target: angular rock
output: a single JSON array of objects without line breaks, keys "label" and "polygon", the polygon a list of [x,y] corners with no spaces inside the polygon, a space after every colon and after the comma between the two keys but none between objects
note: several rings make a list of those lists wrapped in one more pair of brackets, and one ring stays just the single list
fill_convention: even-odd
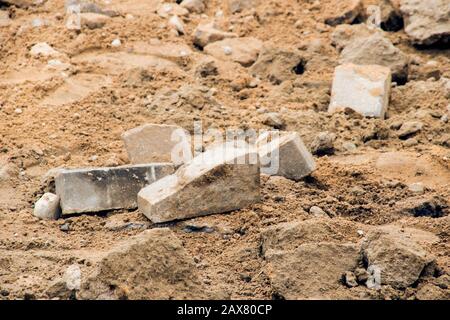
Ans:
[{"label": "angular rock", "polygon": [[227,8],[229,12],[233,14],[234,13],[240,12],[244,10],[253,8],[259,4],[259,0],[227,0]]},{"label": "angular rock", "polygon": [[363,245],[363,253],[368,264],[369,269],[379,270],[380,274],[380,284],[385,285],[389,285],[397,289],[403,289],[410,286],[416,282],[425,268],[434,262],[434,257],[427,253],[419,243],[422,242],[430,244],[439,240],[436,236],[427,232],[414,229],[403,229],[399,227],[391,226],[384,226],[370,232],[367,237]]},{"label": "angular rock", "polygon": [[178,16],[174,15],[169,19],[168,24],[171,28],[175,29],[178,33],[179,34],[184,34],[185,32],[185,30],[184,25],[182,21]]},{"label": "angular rock", "polygon": [[15,7],[23,8],[27,8],[34,5],[38,4],[38,1],[34,0],[3,0],[0,2],[8,3],[6,4],[17,6]]},{"label": "angular rock", "polygon": [[61,197],[61,202],[62,214],[93,212],[116,209],[132,209],[137,207],[137,193],[145,186],[169,174],[174,173],[173,165],[169,163],[148,164],[107,168],[69,169],[61,170],[55,179],[56,194]]},{"label": "angular rock", "polygon": [[190,12],[201,13],[203,13],[206,7],[204,3],[204,0],[183,0],[181,4],[180,3],[181,7],[182,7],[186,9]]},{"label": "angular rock", "polygon": [[326,132],[319,132],[314,138],[310,145],[311,152],[316,155],[320,156],[333,154],[335,152],[334,143],[336,136],[334,133]]},{"label": "angular rock", "polygon": [[350,242],[354,243],[359,241],[357,230],[364,227],[352,222],[338,218],[331,219],[327,218],[315,218],[302,221],[293,221],[279,224],[263,229],[261,233],[262,253],[265,254],[271,251],[290,251],[294,250],[303,244],[309,243],[326,242],[333,242],[342,244]]},{"label": "angular rock", "polygon": [[352,270],[356,268],[360,260],[360,249],[358,245],[352,244],[341,244],[325,242],[303,244],[293,251],[280,251],[272,252],[265,257],[268,262],[268,274],[274,291],[280,296],[288,300],[307,299],[322,299],[333,298],[333,291],[338,290],[342,285],[341,281],[343,276],[348,270]]},{"label": "angular rock", "polygon": [[396,211],[402,214],[410,215],[416,217],[428,217],[437,218],[441,217],[445,215],[445,209],[449,207],[449,204],[442,198],[438,196],[415,196],[417,197],[408,198],[404,200],[397,202],[395,206]]},{"label": "angular rock", "polygon": [[59,52],[52,48],[51,46],[44,42],[42,42],[35,44],[30,50],[30,55],[35,57],[42,56],[47,57],[51,56],[55,56],[59,55]]},{"label": "angular rock", "polygon": [[217,58],[223,60],[230,60],[238,63],[245,67],[251,66],[256,60],[261,50],[263,45],[262,41],[252,37],[245,37],[243,38],[236,38],[226,39],[209,44],[204,48],[204,52]]},{"label": "angular rock", "polygon": [[260,195],[260,174],[258,156],[257,152],[252,148],[236,148],[229,144],[224,144],[210,149],[196,157],[190,162],[179,168],[175,173],[160,180],[141,190],[138,195],[139,208],[152,222],[157,223],[217,213],[227,212],[245,207],[259,201]]},{"label": "angular rock", "polygon": [[286,133],[274,132],[270,132],[267,134],[263,135],[258,139],[257,144],[261,167],[261,172],[270,175],[284,176],[289,179],[295,180],[299,180],[311,174],[316,168],[315,162],[311,154],[305,146],[298,133],[294,132]]},{"label": "angular rock", "polygon": [[279,84],[286,80],[295,79],[296,75],[303,73],[306,62],[305,58],[298,51],[264,46],[260,53],[258,58],[255,63],[251,66],[250,71],[251,75],[257,76],[262,79],[266,79],[275,84]]},{"label": "angular rock", "polygon": [[377,117],[384,118],[388,105],[391,83],[391,73],[389,68],[376,65],[368,65],[362,66],[351,64],[347,64],[336,67],[333,81],[331,101],[328,112],[342,111],[349,108],[365,116],[372,117]]},{"label": "angular rock", "polygon": [[12,21],[10,18],[9,13],[9,12],[1,10],[0,11],[0,28],[2,27],[6,27],[10,25]]},{"label": "angular rock", "polygon": [[191,153],[190,138],[182,128],[178,126],[172,125],[146,124],[129,130],[122,134],[122,138],[130,160],[134,164],[142,164],[156,162],[172,162],[178,165],[185,161],[191,159]]},{"label": "angular rock", "polygon": [[35,203],[34,210],[34,216],[38,217],[39,219],[54,220],[58,219],[60,215],[60,198],[58,195],[51,193],[46,193]]},{"label": "angular rock", "polygon": [[391,69],[393,81],[402,84],[406,83],[408,77],[409,57],[393,45],[391,41],[378,32],[377,32],[367,37],[356,37],[347,44],[341,53],[339,62],[342,64],[349,63],[360,65],[378,65],[388,67]]},{"label": "angular rock", "polygon": [[330,6],[325,8],[326,14],[325,23],[329,25],[335,26],[341,24],[350,24],[362,13],[363,9],[363,5],[361,0],[341,0],[337,1],[335,6]]},{"label": "angular rock", "polygon": [[195,30],[193,35],[194,39],[194,44],[202,48],[210,43],[228,38],[236,38],[237,34],[229,32],[222,31],[217,28],[214,22],[203,24],[199,24]]},{"label": "angular rock", "polygon": [[157,229],[147,230],[133,237],[122,242],[107,252],[100,255],[94,269],[87,276],[82,278],[81,289],[77,297],[90,300],[95,299],[105,300],[118,299],[140,300],[145,299],[215,299],[226,298],[225,294],[214,291],[202,284],[192,258],[183,247],[182,243],[169,228],[158,228]]},{"label": "angular rock", "polygon": [[398,31],[402,29],[404,24],[403,19],[400,13],[391,2],[391,0],[381,0],[380,4],[381,14],[381,29],[388,31]]},{"label": "angular rock", "polygon": [[342,280],[346,272],[356,270],[361,261],[360,239],[356,230],[362,229],[367,230],[365,226],[344,219],[314,218],[303,221],[295,221],[278,224],[262,230],[261,237],[261,252],[268,263],[266,271],[274,291],[277,295],[287,299],[335,299],[342,296],[342,290],[345,286]]},{"label": "angular rock", "polygon": [[403,123],[399,130],[397,134],[400,139],[406,139],[412,136],[418,132],[423,128],[423,123],[419,121],[409,121],[404,123]]},{"label": "angular rock", "polygon": [[376,32],[375,30],[371,29],[365,24],[358,24],[352,25],[344,24],[336,27],[331,36],[331,41],[332,45],[336,47],[339,52],[344,48],[352,41],[357,38],[366,38],[370,36]]},{"label": "angular rock", "polygon": [[430,45],[439,44],[446,45],[450,44],[450,6],[448,0],[429,0],[425,1],[417,0],[402,0],[400,9],[404,19],[405,31],[412,41],[413,43],[421,45]]},{"label": "angular rock", "polygon": [[180,16],[187,16],[190,12],[185,8],[181,6],[176,3],[163,3],[158,7],[157,12],[157,14],[161,17],[166,18],[173,15]]}]

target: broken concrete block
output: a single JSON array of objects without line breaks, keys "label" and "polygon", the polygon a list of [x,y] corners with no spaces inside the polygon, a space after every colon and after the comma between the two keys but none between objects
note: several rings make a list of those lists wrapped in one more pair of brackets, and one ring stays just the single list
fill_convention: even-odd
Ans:
[{"label": "broken concrete block", "polygon": [[206,151],[178,169],[175,173],[160,180],[141,190],[138,195],[139,208],[152,222],[157,223],[217,213],[227,212],[242,208],[260,200],[260,173],[258,155],[255,149],[248,147],[236,148],[229,144],[223,144]]},{"label": "broken concrete block", "polygon": [[275,132],[268,132],[265,134],[261,135],[257,141],[258,152],[259,154],[261,166],[261,172],[266,174],[273,175],[283,176],[289,179],[298,180],[311,174],[316,168],[315,162],[311,154],[307,149],[301,139],[298,133],[294,132],[285,133]]},{"label": "broken concrete block", "polygon": [[180,127],[173,125],[146,124],[126,131],[122,136],[129,159],[134,164],[140,164],[156,162],[172,162],[178,165],[186,161],[191,159],[191,153],[190,136]]},{"label": "broken concrete block", "polygon": [[194,39],[194,44],[202,48],[210,43],[228,38],[236,38],[238,34],[227,32],[221,31],[215,26],[214,21],[206,24],[199,24],[195,30],[193,35]]},{"label": "broken concrete block", "polygon": [[391,72],[389,68],[376,65],[365,65],[363,66],[351,64],[347,64],[336,67],[333,82],[331,100],[328,111],[331,112],[341,111],[349,108],[365,116],[372,117],[377,117],[384,118],[388,105],[391,82]]},{"label": "broken concrete block", "polygon": [[174,172],[173,164],[167,163],[154,163],[150,164],[109,168],[65,169],[60,171],[55,180],[56,194],[60,195],[62,212],[64,214],[91,212],[95,212],[116,209],[132,209],[137,207],[137,200],[136,196],[140,189],[153,182]]},{"label": "broken concrete block", "polygon": [[251,37],[245,37],[243,38],[236,38],[226,39],[209,44],[204,48],[204,52],[215,57],[216,58],[222,60],[228,60],[236,62],[240,64],[245,67],[251,66],[256,60],[263,46],[263,42],[255,38]]},{"label": "broken concrete block", "polygon": [[413,43],[421,45],[430,45],[437,44],[448,45],[450,42],[450,5],[448,0],[429,0],[425,1],[415,0],[403,0],[401,3],[400,10],[404,18],[405,30],[406,34],[410,37]]},{"label": "broken concrete block", "polygon": [[46,193],[35,203],[34,210],[34,216],[38,217],[39,219],[54,220],[58,219],[60,215],[60,208],[59,204],[60,202],[60,198],[58,195],[51,193]]}]

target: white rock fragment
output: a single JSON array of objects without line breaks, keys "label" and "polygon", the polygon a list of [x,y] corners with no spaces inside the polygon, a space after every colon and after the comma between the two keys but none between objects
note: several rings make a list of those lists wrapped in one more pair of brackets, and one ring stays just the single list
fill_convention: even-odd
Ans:
[{"label": "white rock fragment", "polygon": [[258,155],[255,149],[250,147],[235,148],[230,144],[223,144],[206,151],[195,158],[190,162],[184,165],[172,175],[166,177],[141,190],[138,195],[138,202],[139,208],[152,222],[157,223],[206,215],[216,213],[221,213],[239,209],[259,201],[260,197],[260,175]]},{"label": "white rock fragment", "polygon": [[171,17],[168,22],[169,26],[174,29],[179,33],[177,34],[185,34],[185,30],[184,25],[182,21],[178,16],[175,15]]},{"label": "white rock fragment", "polygon": [[49,45],[45,42],[41,42],[36,44],[30,49],[30,52],[31,56],[35,57],[44,56],[44,57],[55,56],[59,55],[59,52],[54,49]]},{"label": "white rock fragment", "polygon": [[289,179],[298,180],[303,178],[311,174],[316,169],[316,165],[313,157],[307,149],[301,139],[298,133],[292,132],[283,133],[276,131],[271,131],[261,135],[257,140],[256,145],[258,149],[261,167],[261,172],[270,175],[284,176]]},{"label": "white rock fragment", "polygon": [[51,220],[55,220],[59,218],[60,214],[60,198],[58,195],[51,193],[45,193],[35,204],[34,211],[34,215],[40,219]]},{"label": "white rock fragment", "polygon": [[186,134],[185,130],[178,126],[172,125],[145,124],[122,133],[122,137],[131,163],[138,164],[156,162],[172,162],[177,165],[192,159],[190,136]]},{"label": "white rock fragment", "polygon": [[391,72],[389,68],[376,65],[364,65],[344,64],[335,69],[332,91],[331,100],[328,111],[331,112],[341,111],[349,108],[368,117],[376,117],[383,118],[388,106],[391,83]]}]

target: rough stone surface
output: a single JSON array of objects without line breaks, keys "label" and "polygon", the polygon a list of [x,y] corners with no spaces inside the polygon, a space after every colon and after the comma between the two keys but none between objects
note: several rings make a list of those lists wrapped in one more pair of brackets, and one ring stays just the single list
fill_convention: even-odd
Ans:
[{"label": "rough stone surface", "polygon": [[59,205],[60,199],[58,195],[51,193],[46,193],[35,203],[34,210],[34,215],[40,219],[53,220],[57,220],[60,215],[60,207]]},{"label": "rough stone surface", "polygon": [[342,286],[341,280],[346,271],[354,269],[358,265],[360,258],[360,249],[358,245],[350,244],[340,244],[323,242],[315,243],[301,244],[297,249],[287,252],[286,251],[276,252],[266,255],[268,263],[268,274],[272,285],[277,294],[284,298],[289,300],[304,299],[324,299],[329,298],[333,291]]},{"label": "rough stone surface", "polygon": [[351,63],[359,65],[378,65],[388,67],[391,69],[393,80],[394,81],[402,84],[406,82],[408,77],[409,57],[393,45],[391,41],[378,32],[377,32],[367,37],[356,37],[347,44],[341,53],[340,58],[340,64]]},{"label": "rough stone surface", "polygon": [[325,19],[325,23],[334,26],[345,23],[348,24],[352,23],[362,12],[363,6],[361,0],[343,0],[338,3],[337,7],[326,8],[327,13],[327,17]]},{"label": "rough stone surface", "polygon": [[266,79],[275,84],[279,84],[286,80],[295,79],[297,73],[301,73],[305,63],[305,59],[297,50],[287,50],[268,46],[264,46],[257,60],[250,69],[250,73],[255,76],[257,76],[262,79]]},{"label": "rough stone surface", "polygon": [[423,123],[419,121],[409,121],[402,124],[397,134],[400,139],[406,139],[412,136],[418,132],[423,128]]},{"label": "rough stone surface", "polygon": [[394,6],[391,2],[391,0],[381,0],[380,4],[381,16],[381,29],[388,31],[398,31],[402,29],[404,24],[403,19],[399,11]]},{"label": "rough stone surface", "polygon": [[11,20],[8,12],[6,11],[0,10],[0,27],[6,27],[10,25],[12,20]]},{"label": "rough stone surface", "polygon": [[82,281],[81,290],[78,297],[82,299],[99,299],[103,300],[120,299],[128,299],[132,300],[141,299],[214,299],[225,298],[226,296],[210,290],[202,284],[191,257],[183,247],[181,242],[169,228],[147,230],[133,237],[122,242],[101,257],[93,271]]},{"label": "rough stone surface", "polygon": [[36,44],[30,49],[30,55],[35,57],[42,56],[47,57],[56,56],[60,53],[51,47],[51,46],[44,42],[41,42]]},{"label": "rough stone surface", "polygon": [[310,145],[311,152],[316,155],[320,156],[332,154],[335,152],[334,143],[336,136],[334,133],[326,132],[319,132],[314,138]]},{"label": "rough stone surface", "polygon": [[416,217],[429,217],[438,218],[444,216],[444,209],[448,207],[448,203],[442,197],[436,196],[417,196],[415,197],[411,197],[401,201],[397,202],[395,207],[397,212],[402,214],[409,215]]},{"label": "rough stone surface", "polygon": [[331,41],[332,45],[336,47],[339,52],[344,48],[352,41],[357,38],[362,38],[360,37],[366,38],[370,36],[376,32],[375,30],[371,29],[365,24],[358,24],[352,25],[344,24],[336,27],[331,35]]},{"label": "rough stone surface", "polygon": [[234,13],[241,12],[248,9],[254,8],[258,4],[260,0],[227,0],[227,7],[230,13]]},{"label": "rough stone surface", "polygon": [[258,201],[260,197],[260,175],[258,155],[255,150],[247,148],[234,148],[226,144],[215,147],[196,157],[190,162],[179,168],[175,173],[160,180],[141,190],[138,195],[139,209],[153,222],[157,223],[186,218],[230,211],[242,208]]},{"label": "rough stone surface", "polygon": [[261,172],[266,174],[283,176],[289,179],[298,180],[311,174],[316,168],[314,159],[305,146],[298,133],[294,132],[286,133],[274,132],[266,135],[262,135],[257,142],[258,150],[261,166]]},{"label": "rough stone surface", "polygon": [[186,9],[190,12],[201,13],[203,13],[206,7],[205,8],[204,0],[183,0],[180,6]]},{"label": "rough stone surface", "polygon": [[129,166],[125,166],[110,168],[64,169],[55,178],[56,192],[61,198],[61,206],[63,214],[90,212],[95,212],[114,209],[131,209],[137,207],[137,200],[136,196],[140,189],[149,184],[173,172],[173,165],[169,163],[160,163],[156,164],[152,164]]},{"label": "rough stone surface", "polygon": [[170,16],[174,15],[179,16],[187,16],[189,13],[188,9],[181,6],[176,3],[162,3],[157,9],[157,13],[160,17],[167,18]]},{"label": "rough stone surface", "polygon": [[421,45],[443,44],[447,45],[450,44],[450,6],[448,0],[429,0],[425,1],[419,0],[402,0],[400,9],[403,15],[405,26],[405,31],[414,43]]},{"label": "rough stone surface", "polygon": [[363,245],[364,255],[367,261],[369,267],[378,268],[381,273],[381,284],[391,285],[394,288],[405,288],[415,283],[420,276],[423,270],[434,261],[434,257],[430,256],[419,243],[418,241],[432,243],[438,240],[436,236],[427,232],[414,229],[402,229],[398,227],[387,226],[381,227],[369,233]]},{"label": "rough stone surface", "polygon": [[204,48],[204,52],[217,58],[223,60],[230,60],[238,63],[246,67],[251,66],[256,60],[261,50],[263,45],[262,41],[252,37],[245,37],[243,38],[236,38],[226,39],[209,44]]},{"label": "rough stone surface", "polygon": [[211,43],[222,40],[228,38],[236,38],[237,34],[220,30],[216,26],[214,22],[203,24],[199,24],[195,30],[193,35],[194,39],[194,44],[202,48]]},{"label": "rough stone surface", "polygon": [[329,112],[341,111],[349,108],[365,116],[384,118],[388,105],[391,82],[391,73],[388,67],[373,65],[368,65],[362,66],[351,64],[347,64],[336,67],[335,71],[332,89],[331,101],[329,107]]},{"label": "rough stone surface", "polygon": [[101,28],[110,20],[110,17],[106,15],[95,13],[89,12],[85,12],[87,13],[81,13],[80,16],[81,27],[86,27],[90,29],[94,29]]},{"label": "rough stone surface", "polygon": [[190,159],[190,138],[182,128],[178,126],[172,125],[147,124],[134,128],[125,132],[122,136],[129,159],[134,164],[142,164],[156,162],[175,162],[175,164],[182,164],[183,154],[177,154],[172,157],[172,152],[177,150],[181,151],[185,151],[187,159]]}]

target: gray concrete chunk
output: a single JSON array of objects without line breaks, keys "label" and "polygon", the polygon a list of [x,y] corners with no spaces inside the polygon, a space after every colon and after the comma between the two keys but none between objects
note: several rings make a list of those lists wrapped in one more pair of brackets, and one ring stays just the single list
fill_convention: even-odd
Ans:
[{"label": "gray concrete chunk", "polygon": [[116,209],[132,209],[137,207],[137,193],[144,187],[167,175],[173,173],[174,169],[172,164],[168,163],[152,163],[152,164],[107,168],[64,169],[55,177],[56,193],[60,198],[60,202],[63,215],[73,213],[94,212]]},{"label": "gray concrete chunk", "polygon": [[[186,156],[190,157],[190,138],[181,127],[173,125],[146,124],[127,131],[121,135],[130,160],[132,164],[142,164],[156,162],[173,162],[180,165],[184,159],[182,154],[177,153],[172,156],[173,151],[185,150]],[[178,147],[182,148],[180,150],[176,149]]]},{"label": "gray concrete chunk", "polygon": [[276,132],[268,132],[260,136],[257,142],[258,151],[261,165],[261,172],[270,175],[284,176],[289,179],[298,180],[310,174],[317,168],[313,157],[302,141],[298,133],[294,132],[283,133],[274,131]]},{"label": "gray concrete chunk", "polygon": [[139,208],[152,222],[157,223],[217,213],[227,212],[242,208],[260,200],[260,175],[258,155],[254,148],[234,148],[227,143],[210,149],[196,157],[190,162],[179,168],[177,172],[154,183],[141,190],[138,195]]}]

